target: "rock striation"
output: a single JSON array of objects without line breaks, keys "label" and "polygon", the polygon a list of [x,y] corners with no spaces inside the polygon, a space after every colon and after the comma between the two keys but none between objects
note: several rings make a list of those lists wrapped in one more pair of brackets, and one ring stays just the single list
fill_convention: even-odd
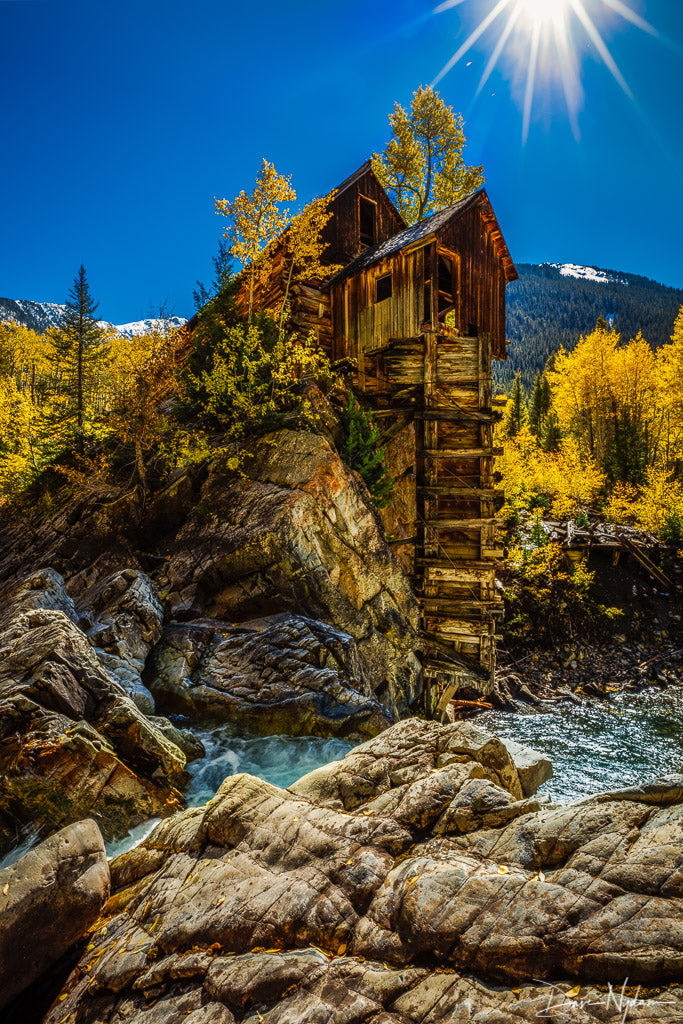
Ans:
[{"label": "rock striation", "polygon": [[347,634],[316,620],[285,613],[233,626],[210,620],[168,624],[148,670],[153,694],[159,708],[197,720],[236,723],[256,732],[294,735],[311,734],[321,736],[347,735],[374,736],[394,721],[386,709],[371,695],[371,686],[355,640]]},{"label": "rock striation", "polygon": [[125,834],[131,825],[153,816],[171,813],[183,805],[178,786],[183,783],[186,755],[153,721],[146,717],[111,674],[104,668],[81,628],[74,605],[57,573],[50,570],[33,574],[16,589],[0,618],[0,853],[12,848],[27,831],[42,836],[88,815],[95,816],[107,838]]},{"label": "rock striation", "polygon": [[[239,622],[284,611],[320,620],[352,637],[371,693],[395,717],[404,717],[421,692],[420,666],[414,652],[417,646],[418,606],[407,579],[385,541],[379,519],[369,506],[367,492],[361,478],[346,466],[326,439],[312,433],[283,430],[254,442],[245,466],[246,481],[227,469],[219,458],[211,463],[194,507],[175,536],[165,572],[169,616],[189,620],[207,616],[228,622]],[[179,480],[158,501],[166,505],[182,498],[183,486]]]},{"label": "rock striation", "polygon": [[396,1024],[479,1021],[623,1021],[624,1007],[608,993],[625,985],[629,1020],[672,1022],[683,1019],[683,910],[680,857],[683,822],[683,777],[675,776],[636,790],[605,794],[560,808],[527,794],[505,743],[466,723],[443,726],[411,719],[400,723],[284,791],[245,774],[227,778],[211,802],[163,821],[141,845],[112,863],[113,894],[80,962],[45,1022],[141,1024],[187,1020],[287,1024],[297,1021]]}]

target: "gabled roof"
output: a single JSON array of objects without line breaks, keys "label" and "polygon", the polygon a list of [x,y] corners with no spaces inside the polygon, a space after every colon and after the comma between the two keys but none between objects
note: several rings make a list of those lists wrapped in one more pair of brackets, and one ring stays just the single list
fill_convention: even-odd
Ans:
[{"label": "gabled roof", "polygon": [[343,193],[365,174],[372,169],[371,160],[368,160],[352,174],[348,177],[340,184],[334,190],[337,195]]},{"label": "gabled roof", "polygon": [[442,227],[474,206],[481,206],[484,220],[491,232],[497,253],[503,261],[508,281],[516,280],[518,275],[487,195],[486,191],[482,188],[467,198],[442,210],[399,232],[387,240],[365,250],[356,257],[332,278],[332,283],[337,283],[408,247],[422,241],[426,244]]}]

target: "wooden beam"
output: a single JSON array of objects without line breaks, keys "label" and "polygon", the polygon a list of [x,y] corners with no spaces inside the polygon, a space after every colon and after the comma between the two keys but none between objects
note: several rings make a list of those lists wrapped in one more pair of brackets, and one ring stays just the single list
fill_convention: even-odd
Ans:
[{"label": "wooden beam", "polygon": [[488,489],[469,487],[453,487],[440,485],[436,486],[421,487],[419,488],[423,493],[436,496],[459,498],[486,499],[494,501],[499,500],[504,502],[505,498],[505,494],[503,490],[499,489]]},{"label": "wooden beam", "polygon": [[418,598],[418,602],[426,615],[433,616],[445,616],[451,613],[466,618],[471,616],[478,617],[489,614],[494,615],[504,611],[504,605],[502,601],[485,601],[450,599],[439,597],[432,598]]},{"label": "wooden beam", "polygon": [[484,527],[501,525],[503,521],[501,518],[490,518],[454,519],[431,519],[426,521],[425,526],[432,527],[438,529],[476,529]]},{"label": "wooden beam", "polygon": [[432,408],[423,410],[416,410],[415,415],[416,419],[431,420],[445,422],[478,422],[490,424],[498,422],[501,418],[501,414],[497,412],[481,412],[473,409],[449,408]]},{"label": "wooden beam", "polygon": [[424,450],[417,453],[419,457],[441,459],[475,459],[480,458],[502,456],[504,451],[503,447],[490,447],[492,448],[450,449]]}]

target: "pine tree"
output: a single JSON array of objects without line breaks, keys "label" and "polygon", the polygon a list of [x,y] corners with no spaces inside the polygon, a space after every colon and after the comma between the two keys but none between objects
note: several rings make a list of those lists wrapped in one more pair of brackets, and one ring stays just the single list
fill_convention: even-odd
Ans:
[{"label": "pine tree", "polygon": [[510,438],[517,436],[528,417],[521,377],[521,372],[517,371],[512,387],[510,397],[507,404],[504,417],[504,430],[507,437]]},{"label": "pine tree", "polygon": [[541,428],[543,417],[543,389],[541,372],[537,372],[535,378],[529,405],[529,428],[534,435],[538,436]]},{"label": "pine tree", "polygon": [[544,419],[540,435],[541,448],[546,452],[554,452],[558,450],[562,437],[562,433],[556,413],[552,409]]},{"label": "pine tree", "polygon": [[67,425],[75,437],[77,448],[83,455],[85,440],[85,424],[88,400],[94,397],[97,380],[97,371],[108,353],[103,343],[103,333],[98,325],[95,315],[98,304],[91,295],[84,266],[81,264],[66,302],[66,311],[62,325],[51,337],[53,360],[63,384],[62,391],[63,401],[59,417],[61,423]]},{"label": "pine tree", "polygon": [[379,443],[379,428],[372,421],[369,413],[360,406],[354,395],[350,392],[348,403],[343,412],[342,421],[345,432],[345,438],[341,451],[342,458],[362,476],[378,508],[384,507],[388,504],[393,486],[395,482],[388,474],[386,463],[386,448]]}]

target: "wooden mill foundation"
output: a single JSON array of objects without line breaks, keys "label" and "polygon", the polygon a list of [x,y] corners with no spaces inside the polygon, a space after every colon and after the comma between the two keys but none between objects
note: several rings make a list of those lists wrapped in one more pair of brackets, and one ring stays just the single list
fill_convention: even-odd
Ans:
[{"label": "wooden mill foundation", "polygon": [[426,330],[416,338],[391,342],[386,348],[364,356],[365,396],[377,417],[415,423],[415,461],[414,586],[420,603],[427,712],[440,717],[456,690],[469,689],[484,695],[492,690],[495,667],[495,621],[503,609],[495,588],[495,561],[501,554],[496,545],[496,514],[503,502],[503,493],[494,487],[493,413],[491,409],[491,337],[462,337],[445,327],[440,331]]}]

